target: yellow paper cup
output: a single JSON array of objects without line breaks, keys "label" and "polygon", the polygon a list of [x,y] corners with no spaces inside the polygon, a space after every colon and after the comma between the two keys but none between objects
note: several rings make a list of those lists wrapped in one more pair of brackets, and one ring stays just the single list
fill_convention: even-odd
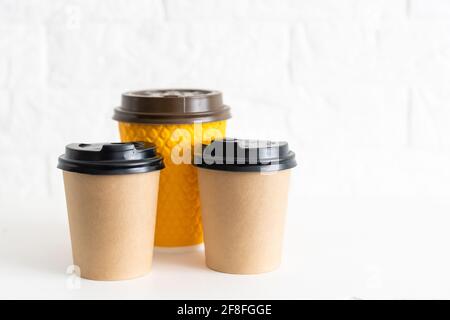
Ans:
[{"label": "yellow paper cup", "polygon": [[115,109],[114,119],[119,121],[119,129],[122,142],[135,141],[146,141],[154,143],[164,158],[166,168],[161,172],[159,190],[155,236],[155,246],[162,248],[172,248],[193,246],[201,244],[203,240],[197,170],[191,163],[194,148],[215,139],[219,139],[225,136],[226,120],[230,118],[230,108],[222,104],[222,95],[219,91],[176,89],[172,90],[147,90],[122,94],[122,105]]}]

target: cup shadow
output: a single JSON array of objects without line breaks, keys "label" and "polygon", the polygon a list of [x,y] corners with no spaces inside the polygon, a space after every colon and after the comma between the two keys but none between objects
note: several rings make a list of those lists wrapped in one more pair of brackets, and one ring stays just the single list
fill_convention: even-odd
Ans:
[{"label": "cup shadow", "polygon": [[56,222],[18,219],[4,222],[1,223],[0,236],[0,265],[15,269],[28,269],[48,273],[64,274],[72,262],[70,242],[68,227],[60,221]]},{"label": "cup shadow", "polygon": [[207,270],[205,262],[204,250],[195,250],[197,251],[179,253],[161,252],[155,251],[153,257],[153,267],[156,268],[181,268],[188,269]]}]

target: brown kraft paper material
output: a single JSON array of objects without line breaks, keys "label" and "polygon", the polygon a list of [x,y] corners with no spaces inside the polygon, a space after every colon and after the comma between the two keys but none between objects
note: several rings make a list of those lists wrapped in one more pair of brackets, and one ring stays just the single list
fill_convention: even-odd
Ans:
[{"label": "brown kraft paper material", "polygon": [[159,177],[159,171],[144,173],[120,175],[92,175],[63,171],[68,212],[74,264],[80,268],[81,277],[96,280],[117,280],[133,278],[146,274],[151,270]]},{"label": "brown kraft paper material", "polygon": [[217,271],[238,274],[251,274],[267,272],[276,269],[281,261],[283,236],[289,184],[290,170],[286,170],[262,174],[258,172],[231,172],[198,168],[199,180],[206,259],[207,267]]}]

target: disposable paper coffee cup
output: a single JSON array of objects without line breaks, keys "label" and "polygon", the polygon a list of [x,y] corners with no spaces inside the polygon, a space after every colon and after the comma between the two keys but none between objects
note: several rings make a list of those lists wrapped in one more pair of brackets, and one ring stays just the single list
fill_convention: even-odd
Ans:
[{"label": "disposable paper coffee cup", "polygon": [[[225,137],[226,122],[231,116],[229,107],[223,104],[221,92],[213,90],[195,89],[162,89],[160,90],[145,90],[123,93],[121,107],[115,108],[113,119],[119,121],[119,130],[122,141],[148,141],[154,143],[164,157],[166,168],[161,174],[160,183],[160,192],[158,202],[155,244],[161,251],[180,252],[196,249],[203,241],[197,171],[191,164],[191,153],[188,149],[193,149],[194,144],[208,143],[212,139]],[[188,163],[184,162],[178,155],[188,153]],[[184,149],[178,153],[177,149]]]},{"label": "disposable paper coffee cup", "polygon": [[277,268],[281,263],[284,226],[288,197],[290,170],[296,165],[294,152],[289,151],[288,143],[278,143],[262,141],[250,141],[231,139],[216,141],[208,146],[203,146],[203,155],[196,157],[198,169],[206,259],[207,266],[214,270],[227,273],[240,274],[253,274],[271,271]]},{"label": "disposable paper coffee cup", "polygon": [[66,147],[66,153],[60,157],[58,166],[63,172],[74,263],[79,269],[81,278],[97,280],[118,280],[139,277],[149,272],[151,268],[160,170],[164,167],[161,158],[156,152],[154,144],[140,143],[117,143],[71,144]]}]

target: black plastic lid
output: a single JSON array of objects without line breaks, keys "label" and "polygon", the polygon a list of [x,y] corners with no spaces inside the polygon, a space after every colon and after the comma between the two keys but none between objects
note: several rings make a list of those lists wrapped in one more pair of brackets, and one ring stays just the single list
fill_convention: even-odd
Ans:
[{"label": "black plastic lid", "polygon": [[121,106],[114,109],[113,119],[123,122],[159,124],[172,124],[203,122],[219,121],[231,118],[230,108],[223,104],[221,91],[200,89],[159,89],[157,90],[145,90],[123,93]]},{"label": "black plastic lid", "polygon": [[145,142],[131,142],[129,143],[94,143],[90,144],[80,143],[75,143],[67,145],[65,150],[65,154],[61,155],[58,160],[58,168],[66,171],[97,175],[111,175],[126,174],[150,172],[163,169],[164,165],[162,157],[156,151],[156,147],[154,144]]},{"label": "black plastic lid", "polygon": [[277,142],[261,140],[243,140],[230,138],[226,138],[222,140],[216,140],[208,145],[202,145],[202,154],[195,154],[194,159],[194,165],[201,168],[216,170],[248,172],[275,171],[290,169],[297,165],[294,152],[290,151],[287,142]]}]

